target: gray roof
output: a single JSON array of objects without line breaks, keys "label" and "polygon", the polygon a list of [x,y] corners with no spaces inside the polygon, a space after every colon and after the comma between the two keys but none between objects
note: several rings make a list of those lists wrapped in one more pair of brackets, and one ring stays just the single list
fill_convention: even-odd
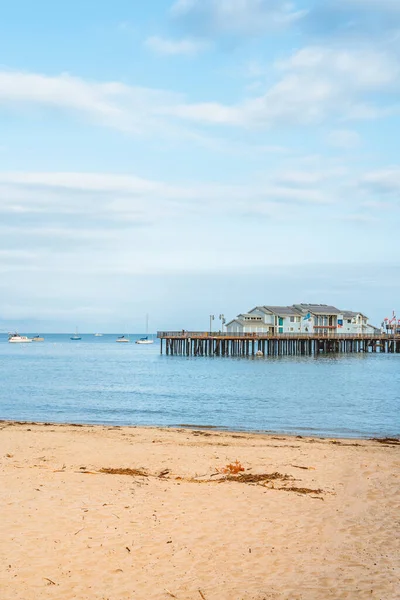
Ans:
[{"label": "gray roof", "polygon": [[266,324],[262,321],[248,321],[238,318],[236,318],[226,323],[225,327],[226,327],[236,322],[237,323],[244,327],[248,327],[252,325],[254,325],[259,328],[261,327],[262,328],[269,329],[270,325]]},{"label": "gray roof", "polygon": [[239,322],[241,322],[240,319],[236,318],[233,319],[225,324],[225,328],[226,327],[230,325],[235,322],[241,323]]},{"label": "gray roof", "polygon": [[293,306],[264,306],[263,308],[272,313],[279,316],[291,316],[295,315],[298,316],[302,313],[301,312]]},{"label": "gray roof", "polygon": [[352,318],[357,316],[360,315],[366,318],[367,318],[366,315],[360,312],[349,311],[347,310],[343,310],[342,313],[344,318]]},{"label": "gray roof", "polygon": [[334,306],[323,304],[309,304],[304,303],[300,304],[295,304],[291,306],[273,306],[267,305],[261,306],[257,306],[250,311],[245,315],[239,315],[242,316],[253,316],[250,314],[256,310],[268,315],[272,314],[280,316],[293,316],[304,315],[308,313],[316,315],[342,315],[346,318],[351,318],[360,314],[367,318],[364,313],[344,310],[341,310]]},{"label": "gray roof", "polygon": [[297,304],[293,306],[303,313],[311,313],[317,315],[337,315],[343,312],[335,307],[330,305],[320,304]]},{"label": "gray roof", "polygon": [[250,310],[248,314],[250,314],[256,310],[258,310],[265,313],[266,314],[271,314],[271,311],[267,310],[266,307],[262,306],[256,306],[256,307]]}]

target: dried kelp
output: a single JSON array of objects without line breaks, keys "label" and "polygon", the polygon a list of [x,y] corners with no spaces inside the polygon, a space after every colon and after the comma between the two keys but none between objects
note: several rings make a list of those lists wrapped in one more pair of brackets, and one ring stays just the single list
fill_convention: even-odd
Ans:
[{"label": "dried kelp", "polygon": [[241,483],[263,483],[271,481],[279,480],[284,481],[293,480],[294,478],[288,474],[284,474],[277,472],[271,473],[254,474],[250,473],[241,473],[237,475],[228,475],[219,481],[235,481]]},{"label": "dried kelp", "polygon": [[114,475],[123,475],[135,477],[136,476],[148,477],[148,473],[144,470],[142,469],[120,468],[101,468],[99,472],[102,473]]},{"label": "dried kelp", "polygon": [[388,437],[384,438],[372,438],[372,442],[373,441],[383,444],[392,445],[400,445],[400,439],[396,438],[393,438]]},{"label": "dried kelp", "polygon": [[320,494],[324,493],[322,489],[314,489],[298,487],[291,486],[293,487],[286,487],[278,488],[282,491],[285,491],[296,492],[300,494]]}]

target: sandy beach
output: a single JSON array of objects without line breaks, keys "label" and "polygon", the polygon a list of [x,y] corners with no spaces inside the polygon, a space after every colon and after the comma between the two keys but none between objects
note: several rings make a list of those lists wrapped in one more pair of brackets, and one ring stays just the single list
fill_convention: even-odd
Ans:
[{"label": "sandy beach", "polygon": [[65,599],[96,600],[145,599],[154,600],[281,600],[352,599],[391,600],[400,597],[400,446],[393,441],[316,439],[305,437],[235,433],[204,430],[39,424],[0,422],[1,499],[0,542],[0,587],[2,600]]}]

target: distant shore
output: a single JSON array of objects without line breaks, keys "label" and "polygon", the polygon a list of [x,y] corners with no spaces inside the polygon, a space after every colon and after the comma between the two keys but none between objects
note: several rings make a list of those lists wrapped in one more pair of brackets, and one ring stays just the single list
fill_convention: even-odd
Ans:
[{"label": "distant shore", "polygon": [[400,445],[396,440],[357,440],[231,432],[205,428],[162,428],[16,422],[4,421],[0,423],[0,500],[4,511],[0,520],[1,600],[72,599],[102,600],[106,599],[250,600],[393,599],[398,597],[400,577],[400,533],[398,524]]}]

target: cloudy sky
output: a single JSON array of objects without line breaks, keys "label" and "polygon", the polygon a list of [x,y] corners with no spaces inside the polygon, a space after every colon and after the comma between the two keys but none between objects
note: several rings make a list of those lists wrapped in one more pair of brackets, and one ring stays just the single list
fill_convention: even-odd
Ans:
[{"label": "cloudy sky", "polygon": [[3,3],[0,25],[0,330],[65,331],[142,331],[147,311],[153,328],[207,328],[209,313],[231,317],[258,304],[324,303],[365,311],[376,325],[396,307],[400,313],[400,157],[400,4],[399,0],[150,0],[141,3],[129,0],[17,0]]}]

